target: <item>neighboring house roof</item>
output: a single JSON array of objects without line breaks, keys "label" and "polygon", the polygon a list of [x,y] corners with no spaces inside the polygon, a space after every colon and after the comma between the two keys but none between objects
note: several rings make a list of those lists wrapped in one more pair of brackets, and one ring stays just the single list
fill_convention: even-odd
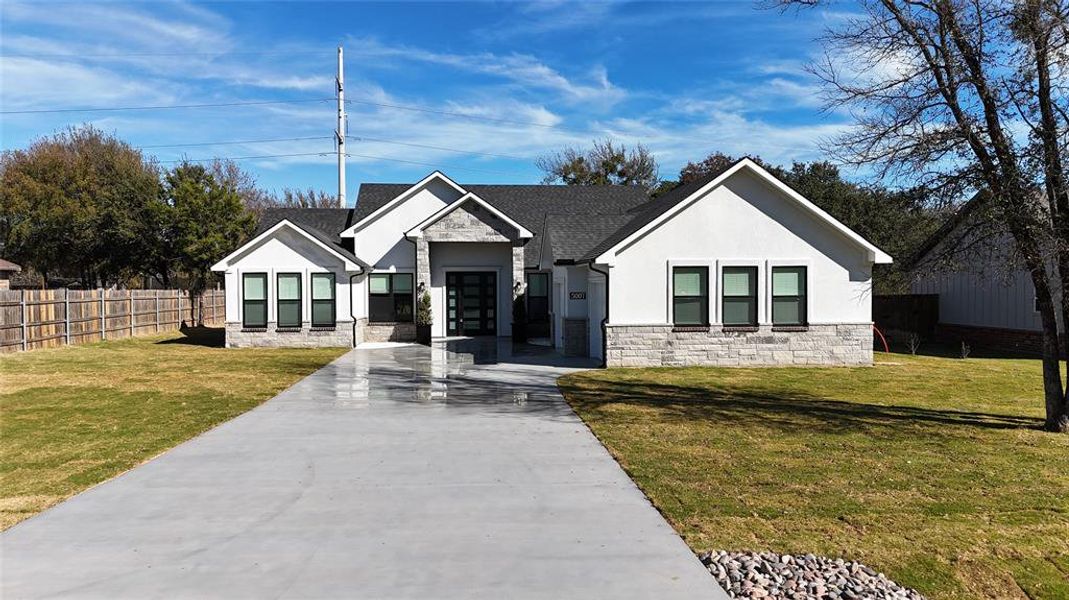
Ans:
[{"label": "neighboring house roof", "polygon": [[[589,225],[589,229],[578,234],[591,241],[601,227],[595,222],[607,215],[617,224],[621,220],[616,217],[649,202],[645,190],[631,186],[514,185],[506,184],[462,184],[463,189],[476,195],[505,214],[532,233],[533,237],[525,246],[525,263],[529,266],[537,265],[540,259],[543,231],[548,215],[555,215],[561,219],[571,218],[579,227]],[[411,188],[413,184],[379,183],[365,183],[360,186],[352,223],[359,223]],[[554,256],[558,259],[578,259],[579,256]]]},{"label": "neighboring house roof", "polygon": [[613,257],[609,254],[620,250],[646,232],[658,226],[694,201],[721,184],[738,172],[746,169],[792,200],[802,208],[865,250],[873,262],[886,264],[892,262],[892,258],[874,245],[821,209],[751,159],[744,157],[722,173],[680,186],[652,201],[638,211],[634,218],[588,252],[581,259],[585,262],[608,262]]},{"label": "neighboring house roof", "polygon": [[988,196],[983,192],[978,192],[969,200],[959,206],[936,231],[931,234],[905,262],[904,266],[909,269],[914,268],[954,230],[961,224],[967,220],[969,216],[984,205],[984,199]]},{"label": "neighboring house roof", "polygon": [[0,258],[0,271],[11,272],[22,272],[22,267],[15,263],[8,261],[4,259]]}]

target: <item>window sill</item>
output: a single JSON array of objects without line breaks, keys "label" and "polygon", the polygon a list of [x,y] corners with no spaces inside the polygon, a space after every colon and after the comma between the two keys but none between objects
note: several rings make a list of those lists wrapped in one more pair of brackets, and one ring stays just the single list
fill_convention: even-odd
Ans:
[{"label": "window sill", "polygon": [[807,332],[810,328],[806,325],[797,325],[789,326],[785,325],[777,326],[773,325],[772,330],[774,332]]},{"label": "window sill", "polygon": [[387,326],[408,325],[413,324],[413,321],[395,321],[389,322],[369,321],[368,324],[370,326]]},{"label": "window sill", "polygon": [[288,327],[282,326],[280,327],[276,327],[276,332],[283,333],[295,333],[299,332],[303,329],[298,326]]},{"label": "window sill", "polygon": [[244,332],[255,333],[264,333],[268,331],[267,327],[249,327],[243,326],[240,332],[246,333]]},{"label": "window sill", "polygon": [[724,326],[722,330],[723,332],[732,333],[743,333],[756,332],[760,330],[758,326],[743,325],[741,326]]},{"label": "window sill", "polygon": [[676,325],[672,327],[672,332],[706,332],[710,331],[710,327],[707,325]]},{"label": "window sill", "polygon": [[323,325],[319,326],[312,326],[309,331],[332,331],[336,330],[336,326],[332,325]]}]

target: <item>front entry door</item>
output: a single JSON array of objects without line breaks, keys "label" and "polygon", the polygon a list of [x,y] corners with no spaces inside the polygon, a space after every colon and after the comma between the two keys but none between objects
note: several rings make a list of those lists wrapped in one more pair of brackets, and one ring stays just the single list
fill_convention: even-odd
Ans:
[{"label": "front entry door", "polygon": [[447,272],[447,336],[459,336],[497,335],[496,326],[496,272]]}]

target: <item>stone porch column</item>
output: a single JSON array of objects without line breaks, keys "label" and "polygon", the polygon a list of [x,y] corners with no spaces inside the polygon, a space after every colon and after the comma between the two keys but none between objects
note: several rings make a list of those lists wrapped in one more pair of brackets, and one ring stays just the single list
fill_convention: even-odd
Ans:
[{"label": "stone porch column", "polygon": [[416,239],[416,258],[415,262],[416,272],[416,289],[430,290],[430,283],[431,275],[429,255],[429,241],[423,236]]},{"label": "stone porch column", "polygon": [[513,285],[512,296],[513,300],[525,293],[526,287],[524,272],[525,267],[524,258],[524,247],[522,241],[517,240],[512,242],[512,277]]}]

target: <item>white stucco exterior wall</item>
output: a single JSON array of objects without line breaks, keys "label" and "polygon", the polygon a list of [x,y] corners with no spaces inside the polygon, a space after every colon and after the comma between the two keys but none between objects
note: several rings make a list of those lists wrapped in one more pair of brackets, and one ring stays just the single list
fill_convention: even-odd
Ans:
[{"label": "white stucco exterior wall", "polygon": [[741,170],[619,253],[610,272],[610,319],[612,324],[629,325],[671,324],[671,267],[695,265],[710,267],[709,296],[710,324],[720,324],[720,270],[725,266],[750,265],[758,267],[758,322],[767,325],[771,318],[770,271],[772,266],[798,265],[808,267],[808,319],[810,324],[871,323],[871,264],[864,249],[747,170]]},{"label": "white stucco exterior wall", "polygon": [[[226,284],[227,306],[227,345],[347,345],[352,343],[356,332],[351,304],[355,299],[350,292],[350,276],[359,277],[356,271],[346,271],[345,261],[291,229],[282,227],[259,242],[244,249],[240,255],[232,258],[223,279]],[[267,330],[245,331],[242,298],[242,276],[248,273],[263,273],[267,275]],[[278,318],[278,277],[280,273],[300,273],[300,309],[302,325],[298,334],[278,332],[276,325]],[[312,316],[311,303],[311,277],[317,273],[332,273],[335,277],[335,310],[337,327],[329,330],[310,328]]]},{"label": "white stucco exterior wall", "polygon": [[357,230],[354,237],[354,254],[378,270],[385,271],[400,269],[413,269],[415,264],[415,248],[412,242],[404,238],[405,233],[428,217],[460,197],[461,193],[445,183],[436,179],[430,181],[421,189],[376,219]]}]

